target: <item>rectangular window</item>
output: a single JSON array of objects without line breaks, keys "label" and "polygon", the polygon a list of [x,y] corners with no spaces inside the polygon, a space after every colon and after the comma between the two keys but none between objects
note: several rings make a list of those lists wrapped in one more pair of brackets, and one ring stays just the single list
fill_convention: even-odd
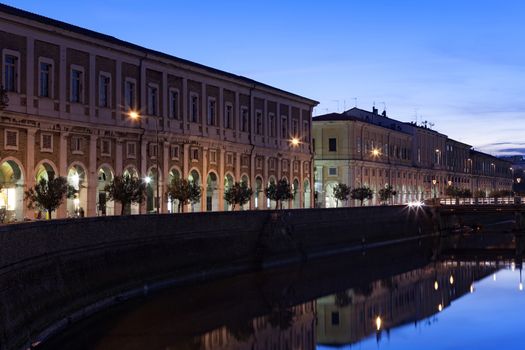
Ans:
[{"label": "rectangular window", "polygon": [[127,158],[136,158],[136,143],[134,142],[127,142],[126,146]]},{"label": "rectangular window", "polygon": [[309,123],[308,121],[304,121],[303,124],[303,135],[304,139],[308,141],[310,138],[310,130]]},{"label": "rectangular window", "polygon": [[224,126],[225,128],[232,129],[233,127],[233,122],[232,124],[233,116],[233,106],[230,104],[226,104],[225,108],[224,119]]},{"label": "rectangular window", "polygon": [[70,102],[75,103],[82,103],[83,101],[83,72],[81,69],[73,68],[71,71],[71,91]]},{"label": "rectangular window", "polygon": [[153,142],[149,144],[149,156],[152,157],[157,157],[158,153],[158,144],[155,142]]},{"label": "rectangular window", "polygon": [[217,160],[217,154],[215,150],[211,150],[210,153],[210,163],[212,164],[216,164]]},{"label": "rectangular window", "polygon": [[154,116],[158,115],[158,88],[157,86],[152,84],[148,84],[147,89],[147,111],[148,115],[152,115]]},{"label": "rectangular window", "polygon": [[170,114],[169,114],[172,119],[179,119],[179,92],[176,90],[170,90],[170,94],[169,97],[170,105],[169,103],[170,108],[169,110]]},{"label": "rectangular window", "polygon": [[53,150],[53,135],[51,134],[42,133],[41,136],[41,151],[44,152],[52,152]]},{"label": "rectangular window", "polygon": [[229,153],[226,156],[226,164],[230,166],[234,165],[233,164],[233,158],[234,160],[233,154]]},{"label": "rectangular window", "polygon": [[241,167],[248,167],[249,165],[249,157],[247,156],[242,156],[241,161]]},{"label": "rectangular window", "polygon": [[110,156],[111,154],[111,144],[110,140],[105,139],[101,139],[101,155],[106,156]]},{"label": "rectangular window", "polygon": [[336,138],[329,138],[329,152],[336,152],[337,150],[337,143]]},{"label": "rectangular window", "polygon": [[299,137],[299,121],[295,119],[293,119],[292,122],[292,129],[293,137]]},{"label": "rectangular window", "polygon": [[198,104],[199,106],[199,99],[197,94],[191,94],[190,97],[190,121],[196,123],[197,123],[199,118],[198,117],[199,109]]},{"label": "rectangular window", "polygon": [[4,87],[7,91],[12,92],[18,92],[18,65],[19,61],[17,56],[10,54],[6,54],[4,57]]},{"label": "rectangular window", "polygon": [[39,73],[39,96],[43,97],[52,98],[52,79],[53,73],[52,68],[52,64],[47,62],[40,62],[39,67],[40,72]]},{"label": "rectangular window", "polygon": [[99,107],[108,108],[110,107],[110,76],[106,74],[101,73],[99,76]]},{"label": "rectangular window", "polygon": [[287,117],[281,117],[281,138],[287,139],[288,137],[288,132]]},{"label": "rectangular window", "polygon": [[125,82],[125,108],[129,110],[133,110],[136,109],[136,83],[135,81],[128,78],[127,78]]},{"label": "rectangular window", "polygon": [[340,317],[339,312],[331,312],[331,324],[335,326],[338,326],[340,323]]},{"label": "rectangular window", "polygon": [[299,168],[299,163],[298,161],[294,161],[293,164],[293,170],[294,172],[298,172]]},{"label": "rectangular window", "polygon": [[248,115],[248,111],[247,107],[241,107],[241,131],[243,132],[247,132],[249,127]]},{"label": "rectangular window", "polygon": [[270,158],[269,161],[269,169],[271,170],[275,170],[275,165],[276,161],[275,158]]},{"label": "rectangular window", "polygon": [[199,149],[195,148],[191,150],[191,153],[192,161],[198,161],[199,159]]},{"label": "rectangular window", "polygon": [[16,130],[5,130],[4,137],[5,137],[4,148],[7,150],[17,150],[18,148],[19,136],[19,132]]},{"label": "rectangular window", "polygon": [[172,160],[178,160],[179,158],[179,154],[180,150],[179,145],[171,145],[170,150],[170,155]]},{"label": "rectangular window", "polygon": [[214,98],[208,98],[208,107],[207,124],[210,125],[216,125],[216,102]]},{"label": "rectangular window", "polygon": [[83,150],[83,138],[78,136],[72,136],[71,139],[71,145],[70,145],[72,153],[75,154],[81,154],[83,153],[82,148]]},{"label": "rectangular window", "polygon": [[276,133],[275,131],[276,127],[275,122],[275,115],[272,113],[270,113],[268,118],[269,120],[269,136],[272,137],[276,137]]},{"label": "rectangular window", "polygon": [[257,112],[256,110],[256,129],[255,131],[257,135],[261,135],[263,134],[262,117],[262,112],[258,110]]}]

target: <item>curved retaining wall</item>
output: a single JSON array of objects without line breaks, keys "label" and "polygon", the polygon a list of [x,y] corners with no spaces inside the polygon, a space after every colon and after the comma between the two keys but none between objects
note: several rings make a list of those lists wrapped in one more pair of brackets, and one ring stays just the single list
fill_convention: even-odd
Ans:
[{"label": "curved retaining wall", "polygon": [[223,212],[106,217],[32,222],[0,227],[0,350],[26,349],[33,343],[72,321],[118,301],[164,286],[212,278],[344,252],[397,240],[413,239],[436,231],[430,209],[410,211],[404,206],[268,211]]}]

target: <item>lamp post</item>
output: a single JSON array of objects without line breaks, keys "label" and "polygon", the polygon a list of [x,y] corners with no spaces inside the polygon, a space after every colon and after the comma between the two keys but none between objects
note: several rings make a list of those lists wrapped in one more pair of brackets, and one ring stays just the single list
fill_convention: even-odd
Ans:
[{"label": "lamp post", "polygon": [[[155,121],[156,143],[157,148],[156,157],[156,179],[155,177],[156,185],[156,196],[155,200],[156,204],[156,211],[158,215],[160,212],[160,199],[159,176],[159,162],[160,152],[159,135],[158,120],[157,118],[153,118]],[[148,118],[148,115],[142,116],[137,112],[135,111],[129,111],[129,117],[133,120],[139,120],[144,117],[144,118]]]},{"label": "lamp post", "polygon": [[437,181],[434,177],[434,179],[432,179],[432,183],[434,188],[434,197],[432,198],[436,199],[436,187]]}]

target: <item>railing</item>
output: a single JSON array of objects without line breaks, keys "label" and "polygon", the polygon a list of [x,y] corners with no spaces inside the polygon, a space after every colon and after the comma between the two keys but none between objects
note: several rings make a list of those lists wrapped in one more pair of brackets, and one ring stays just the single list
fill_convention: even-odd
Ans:
[{"label": "railing", "polygon": [[491,197],[487,198],[443,198],[438,200],[441,205],[512,205],[525,203],[525,198],[519,197],[502,197],[498,198]]}]

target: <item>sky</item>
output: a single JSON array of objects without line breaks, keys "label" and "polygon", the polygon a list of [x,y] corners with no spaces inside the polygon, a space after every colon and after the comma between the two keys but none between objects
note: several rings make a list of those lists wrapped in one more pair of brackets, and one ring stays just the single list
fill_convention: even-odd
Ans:
[{"label": "sky", "polygon": [[355,106],[370,111],[374,104],[381,111],[386,108],[388,116],[404,121],[431,122],[435,130],[494,155],[525,154],[525,28],[523,24],[525,1],[519,0],[316,0],[200,0],[196,1],[162,0],[149,1],[137,0],[58,0],[48,1],[26,0],[0,0],[6,4],[113,36],[143,46],[257,80],[320,102],[313,115],[344,111]]}]

